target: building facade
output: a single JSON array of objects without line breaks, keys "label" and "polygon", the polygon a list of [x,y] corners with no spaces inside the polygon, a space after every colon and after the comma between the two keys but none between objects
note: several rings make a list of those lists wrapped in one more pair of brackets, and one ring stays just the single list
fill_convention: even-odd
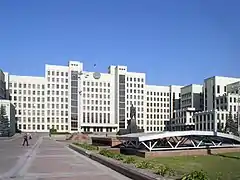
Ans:
[{"label": "building facade", "polygon": [[170,87],[166,86],[161,86],[147,85],[146,88],[146,100],[145,98],[146,106],[146,132],[159,131],[163,131],[165,127],[167,121],[169,121],[170,117],[170,107],[171,109],[170,102]]},{"label": "building facade", "polygon": [[198,111],[202,111],[203,109],[203,87],[202,85],[193,84],[186,86],[182,88],[181,89],[181,109],[190,108],[194,108]]},{"label": "building facade", "polygon": [[[170,121],[172,125],[172,130],[186,130],[187,125],[195,125],[195,130],[210,131],[222,131],[224,128],[229,115],[230,113],[232,116],[234,121],[240,123],[239,119],[239,98],[240,82],[240,78],[223,77],[215,76],[204,80],[203,86],[194,84],[181,88],[181,108],[174,111],[175,115]],[[188,108],[194,108],[194,111],[190,112]],[[191,124],[186,124],[191,120]],[[239,125],[240,130],[240,124]]]},{"label": "building facade", "polygon": [[185,108],[177,110],[174,111],[174,116],[171,120],[172,131],[177,131],[194,130],[195,128],[195,122],[193,118],[194,113],[198,111],[194,108],[188,107],[189,108]]},{"label": "building facade", "polygon": [[21,76],[5,74],[5,86],[6,92],[9,92],[11,100],[16,109],[16,118],[18,122],[18,128],[23,131],[35,132],[47,132],[52,128],[62,132],[116,132],[120,129],[127,129],[127,122],[130,118],[130,107],[133,105],[136,109],[136,122],[138,127],[146,132],[155,132],[167,130],[187,130],[195,128],[197,130],[216,130],[225,125],[227,116],[231,110],[235,119],[238,114],[238,92],[236,88],[239,84],[240,79],[215,76],[204,80],[203,85],[192,84],[187,86],[179,86],[175,85],[165,86],[148,85],[146,82],[146,74],[137,72],[129,72],[126,66],[109,66],[107,73],[91,72],[85,71],[81,62],[75,61],[70,61],[67,66],[51,65],[45,65],[45,76],[41,77]]},{"label": "building facade", "polygon": [[173,111],[180,106],[180,93],[182,86],[154,86],[146,84],[146,73],[128,72],[126,66],[109,66],[107,73],[92,72],[84,71],[82,62],[70,61],[68,66],[48,65],[45,66],[45,77],[20,76],[7,74],[8,85],[11,101],[16,106],[16,117],[18,121],[18,128],[23,131],[38,132],[46,132],[52,128],[62,132],[116,132],[120,129],[125,129],[127,126],[127,120],[130,119],[130,107],[133,105],[136,109],[136,120],[138,127],[146,132],[159,131],[164,131],[170,119],[173,115]]},{"label": "building facade", "polygon": [[213,76],[215,77],[211,77],[204,80],[204,86],[203,84],[204,92],[204,110],[207,111],[215,110],[216,108],[216,98],[219,96],[221,96],[227,93],[227,85],[240,81],[240,78],[223,77],[219,76]]}]

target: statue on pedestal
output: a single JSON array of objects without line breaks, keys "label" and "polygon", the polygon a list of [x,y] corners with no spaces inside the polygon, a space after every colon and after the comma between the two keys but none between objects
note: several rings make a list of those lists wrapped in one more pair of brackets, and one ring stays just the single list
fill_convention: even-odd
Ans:
[{"label": "statue on pedestal", "polygon": [[133,106],[133,103],[130,108],[130,119],[127,120],[127,129],[125,129],[119,130],[118,134],[120,135],[132,133],[143,132],[143,129],[139,129],[136,123],[136,107]]},{"label": "statue on pedestal", "polygon": [[136,109],[133,105],[133,103],[130,108],[130,117],[132,121],[133,118],[136,119]]},{"label": "statue on pedestal", "polygon": [[129,132],[129,133],[133,133],[137,132],[137,128],[138,130],[136,123],[136,109],[133,105],[133,103],[130,108],[130,119],[128,121],[128,128],[127,128]]}]

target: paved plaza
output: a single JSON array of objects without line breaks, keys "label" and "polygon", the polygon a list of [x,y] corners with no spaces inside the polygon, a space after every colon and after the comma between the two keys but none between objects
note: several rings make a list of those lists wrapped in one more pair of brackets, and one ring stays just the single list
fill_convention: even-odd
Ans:
[{"label": "paved plaza", "polygon": [[3,180],[13,179],[22,180],[90,180],[128,180],[130,179],[98,163],[88,158],[77,153],[70,149],[63,143],[57,142],[46,137],[41,136],[37,135],[33,135],[33,139],[30,141],[30,147],[21,147],[22,138],[16,138],[12,140],[0,140],[0,179]]}]

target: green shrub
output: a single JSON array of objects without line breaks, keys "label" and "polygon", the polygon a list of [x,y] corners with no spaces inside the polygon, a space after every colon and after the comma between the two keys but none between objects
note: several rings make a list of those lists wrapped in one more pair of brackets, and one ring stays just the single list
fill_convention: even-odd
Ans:
[{"label": "green shrub", "polygon": [[57,129],[51,128],[50,131],[51,134],[57,133]]},{"label": "green shrub", "polygon": [[101,149],[99,153],[100,154],[107,157],[113,158],[113,153],[106,149]]},{"label": "green shrub", "polygon": [[216,180],[223,180],[223,174],[220,172],[218,172],[216,176],[217,177]]},{"label": "green shrub", "polygon": [[161,165],[156,168],[155,169],[155,174],[157,174],[163,176],[163,177],[167,175],[170,176],[174,176],[175,175],[175,171],[169,167],[164,165]]},{"label": "green shrub", "polygon": [[183,176],[181,180],[209,180],[209,178],[208,178],[206,173],[201,170],[202,171],[194,171],[188,174]]},{"label": "green shrub", "polygon": [[125,158],[123,162],[127,164],[131,164],[132,162],[132,164],[136,162],[135,158],[131,157],[127,157],[126,160]]},{"label": "green shrub", "polygon": [[145,169],[149,169],[153,168],[153,165],[148,161],[142,161],[136,164],[137,169],[138,168]]},{"label": "green shrub", "polygon": [[119,161],[124,160],[124,157],[120,154],[119,154],[113,153],[113,158],[117,160],[121,160]]},{"label": "green shrub", "polygon": [[84,149],[92,151],[97,150],[98,150],[98,147],[90,144],[84,143],[73,143],[76,145]]},{"label": "green shrub", "polygon": [[115,153],[110,151],[106,149],[101,149],[103,150],[100,150],[99,154],[103,155],[104,156],[118,160],[124,160],[124,156],[118,153]]}]

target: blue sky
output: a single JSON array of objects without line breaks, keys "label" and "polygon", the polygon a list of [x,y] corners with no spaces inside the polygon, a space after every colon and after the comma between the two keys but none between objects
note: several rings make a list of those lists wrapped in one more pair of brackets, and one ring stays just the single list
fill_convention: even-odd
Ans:
[{"label": "blue sky", "polygon": [[69,59],[83,61],[85,70],[94,71],[93,64],[97,64],[96,71],[107,72],[108,65],[127,65],[129,71],[140,72],[147,72],[147,84],[167,85],[172,84],[183,85],[193,83],[202,83],[204,78],[215,75],[240,77],[240,4],[240,0],[180,0],[117,0],[34,0],[0,0],[0,68],[13,74],[24,75],[44,75],[44,64],[53,64],[66,65]]}]

